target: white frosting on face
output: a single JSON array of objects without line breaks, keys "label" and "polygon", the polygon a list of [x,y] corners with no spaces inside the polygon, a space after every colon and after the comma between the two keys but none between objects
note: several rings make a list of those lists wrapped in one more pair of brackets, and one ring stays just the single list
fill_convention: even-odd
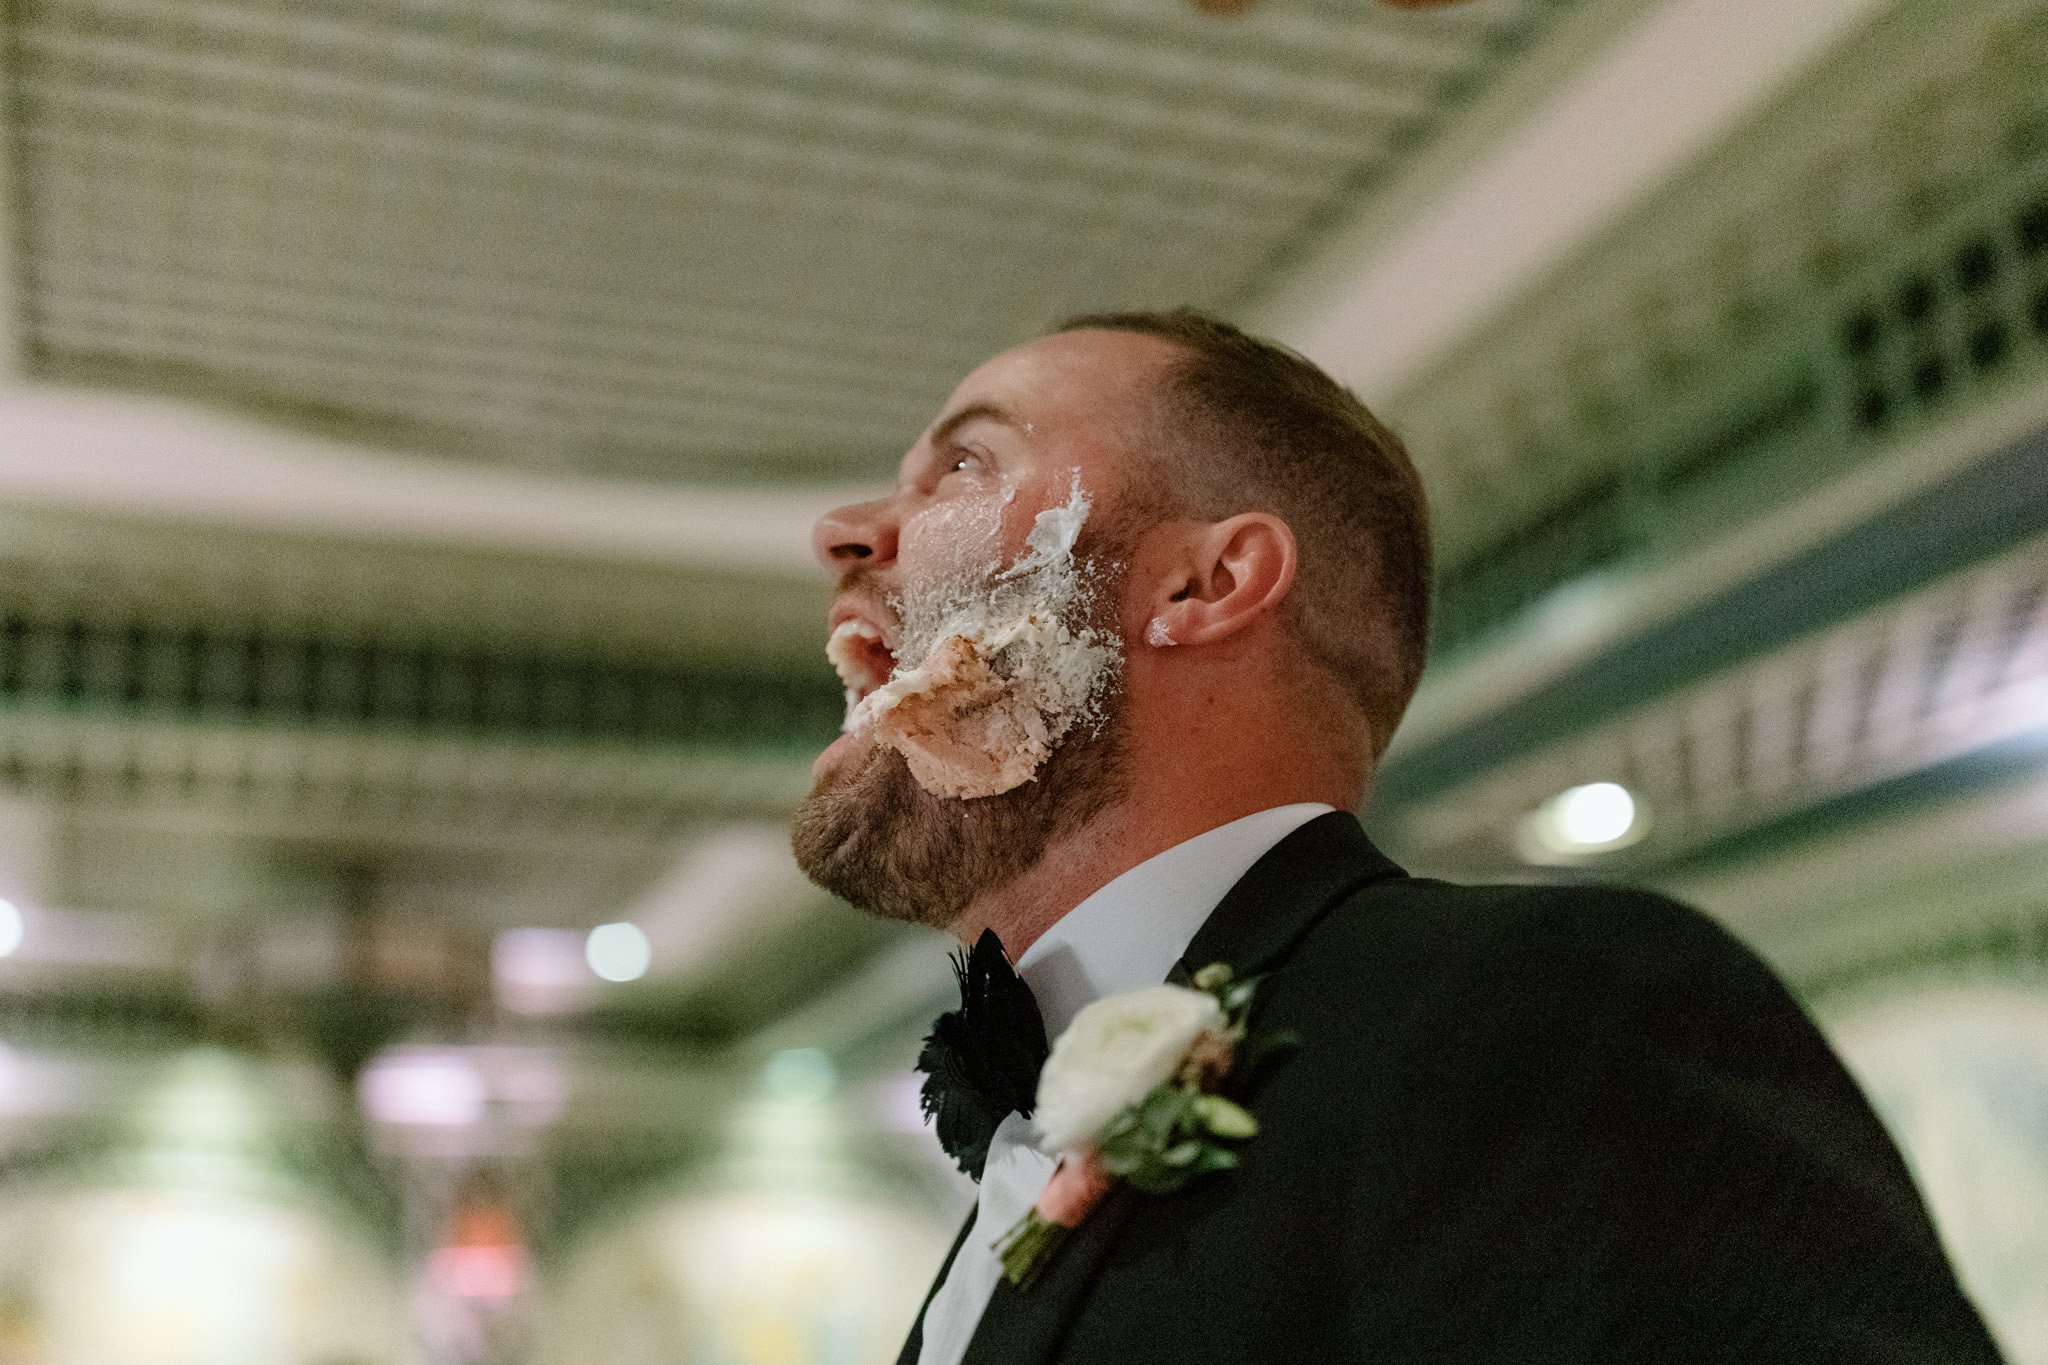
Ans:
[{"label": "white frosting on face", "polygon": [[1092,507],[1092,501],[1083,490],[1077,469],[1071,482],[1069,499],[1066,504],[1041,511],[1035,516],[1033,528],[1027,536],[1025,554],[1012,566],[998,575],[998,581],[1014,580],[1030,573],[1045,573],[1054,577],[1071,576],[1073,547]]},{"label": "white frosting on face", "polygon": [[846,727],[903,751],[917,780],[935,794],[964,798],[999,794],[1033,779],[1055,745],[1077,724],[1094,721],[1121,656],[1115,636],[1085,624],[1093,588],[1086,567],[1074,561],[1073,547],[1093,505],[1075,472],[1066,504],[1038,512],[1019,559],[999,572],[995,561],[915,591],[898,605],[905,629],[892,678],[854,705]]},{"label": "white frosting on face", "polygon": [[1000,561],[1003,515],[1016,496],[1015,484],[1007,480],[978,496],[955,499],[923,513],[918,534],[949,548],[949,572],[955,574],[970,573]]}]

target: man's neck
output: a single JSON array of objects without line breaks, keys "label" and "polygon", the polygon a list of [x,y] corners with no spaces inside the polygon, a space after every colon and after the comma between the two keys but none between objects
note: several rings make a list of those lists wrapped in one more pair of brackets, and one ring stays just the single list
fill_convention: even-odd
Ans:
[{"label": "man's neck", "polygon": [[1073,907],[1124,872],[1180,841],[1145,829],[1129,806],[1120,806],[1097,817],[1080,830],[1049,845],[1032,867],[1015,879],[976,898],[950,928],[963,943],[973,943],[985,929],[994,929],[1013,961]]},{"label": "man's neck", "polygon": [[965,943],[974,943],[985,929],[994,929],[1014,961],[1070,910],[1123,873],[1185,841],[1259,811],[1301,802],[1319,802],[1341,810],[1357,810],[1371,782],[1371,769],[1271,700],[1273,689],[1253,682],[1235,687],[1212,686],[1189,694],[1170,693],[1173,705],[1149,710],[1132,706],[1124,714],[1124,772],[1128,784],[1115,801],[1071,833],[1049,843],[1026,873],[977,897],[949,928]]}]

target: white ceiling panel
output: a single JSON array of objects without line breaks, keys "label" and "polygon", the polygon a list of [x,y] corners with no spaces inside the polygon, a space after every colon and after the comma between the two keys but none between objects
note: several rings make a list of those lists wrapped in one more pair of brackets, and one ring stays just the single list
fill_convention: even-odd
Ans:
[{"label": "white ceiling panel", "polygon": [[1569,0],[1486,0],[1426,13],[1362,4],[1274,4],[1226,21],[1174,0],[853,3],[338,0],[30,0],[12,11],[19,275],[30,372],[212,399],[373,443],[479,459],[654,477],[778,480],[879,472],[959,375],[993,350],[1079,309],[1239,300],[1508,64]]}]

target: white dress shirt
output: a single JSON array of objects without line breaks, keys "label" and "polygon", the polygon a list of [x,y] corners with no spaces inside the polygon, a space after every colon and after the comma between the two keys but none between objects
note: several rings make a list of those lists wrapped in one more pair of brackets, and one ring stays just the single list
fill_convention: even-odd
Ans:
[{"label": "white dress shirt", "polygon": [[[1109,995],[1160,984],[1226,894],[1262,856],[1301,825],[1334,809],[1318,802],[1273,807],[1188,839],[1125,872],[1077,905],[1050,928],[1020,958],[1016,967],[1037,1000],[1048,1041],[1056,1039],[1085,1005]],[[920,1365],[959,1365],[1002,1273],[996,1243],[1034,1204],[1057,1163],[1037,1149],[1029,1122],[1013,1112],[996,1129],[980,1185],[974,1223],[925,1314]]]}]

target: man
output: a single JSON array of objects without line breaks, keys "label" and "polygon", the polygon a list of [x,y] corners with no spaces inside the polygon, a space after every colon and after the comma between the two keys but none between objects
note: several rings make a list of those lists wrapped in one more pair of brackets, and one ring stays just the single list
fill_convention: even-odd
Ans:
[{"label": "man", "polygon": [[[1051,1038],[1089,1001],[1220,963],[1261,980],[1252,1026],[1300,1041],[1234,1092],[1260,1125],[1237,1164],[1163,1196],[1117,1186],[1026,1288],[1002,1279],[995,1248],[1054,1170],[1019,1112],[987,1134],[979,1204],[903,1352],[903,1362],[1188,1362],[1995,1361],[1998,1354],[1951,1273],[1901,1159],[1800,1007],[1754,958],[1701,916],[1655,896],[1601,888],[1456,887],[1407,876],[1371,846],[1352,815],[1422,670],[1429,571],[1422,492],[1399,442],[1351,396],[1299,357],[1195,313],[1089,317],[991,360],[966,378],[904,460],[895,492],[822,518],[814,544],[839,584],[830,622],[851,708],[849,732],[822,755],[794,839],[806,872],[858,906],[976,940],[993,930],[1034,996]],[[1034,1023],[1016,1020],[992,1051],[1037,1042]],[[1038,655],[1020,624],[1060,621]]]}]

